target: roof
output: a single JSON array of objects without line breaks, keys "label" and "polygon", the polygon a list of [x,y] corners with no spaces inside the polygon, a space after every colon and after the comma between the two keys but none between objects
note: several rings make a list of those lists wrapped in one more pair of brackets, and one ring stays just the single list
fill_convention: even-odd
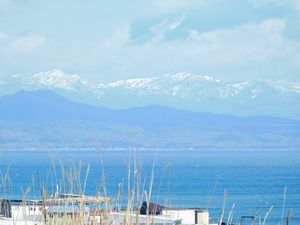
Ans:
[{"label": "roof", "polygon": [[208,212],[208,209],[198,208],[192,208],[178,207],[166,207],[162,209],[165,210],[183,210],[181,211],[186,210],[193,210],[199,212]]},{"label": "roof", "polygon": [[43,200],[45,201],[39,200],[25,200],[27,201],[19,200],[1,199],[0,202],[7,201],[5,202],[9,201],[11,205],[24,205],[22,204],[31,205],[43,205],[43,201],[46,205],[59,204],[96,204],[96,205],[107,202],[111,203],[112,202],[109,198],[101,196],[90,196],[71,194],[55,194],[48,198],[47,198]]},{"label": "roof", "polygon": [[[110,224],[113,220],[115,224],[119,224],[123,223],[126,216],[126,215],[129,216],[130,220],[134,223],[136,219],[136,215],[135,213],[127,215],[128,214],[124,213],[120,212],[121,213],[112,213],[108,214],[108,224]],[[181,219],[170,219],[164,216],[150,216],[150,223],[162,225],[177,225],[181,223]],[[139,224],[146,224],[147,222],[147,216],[143,215],[140,215],[139,218]]]},{"label": "roof", "polygon": [[42,201],[36,200],[38,201],[30,200],[25,201],[21,200],[14,200],[2,199],[1,198],[0,203],[4,202],[8,203],[9,202],[12,206],[16,206],[14,205],[19,206],[24,205],[29,206],[38,205],[42,205]]},{"label": "roof", "polygon": [[[61,214],[66,213],[77,213],[82,212],[82,208],[78,206],[51,206],[47,209],[48,213],[53,214],[57,213]],[[87,207],[83,207],[83,211],[86,212],[90,211],[89,210],[89,208]]]}]

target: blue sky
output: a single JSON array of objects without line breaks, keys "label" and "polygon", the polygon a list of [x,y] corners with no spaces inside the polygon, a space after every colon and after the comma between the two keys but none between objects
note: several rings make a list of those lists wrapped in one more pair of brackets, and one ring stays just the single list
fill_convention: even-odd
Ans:
[{"label": "blue sky", "polygon": [[133,77],[156,76],[180,72],[187,72],[210,75],[223,80],[237,80],[266,78],[271,79],[300,80],[300,0],[148,0],[109,1],[57,0],[46,1],[36,0],[0,0],[0,77],[10,74],[30,74],[46,70],[59,69],[69,73],[75,73],[87,79],[102,82]]}]

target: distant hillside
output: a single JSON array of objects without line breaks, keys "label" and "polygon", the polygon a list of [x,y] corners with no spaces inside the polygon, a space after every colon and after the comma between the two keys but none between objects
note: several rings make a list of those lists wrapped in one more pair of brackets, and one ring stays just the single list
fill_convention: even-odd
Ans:
[{"label": "distant hillside", "polygon": [[14,94],[0,97],[0,148],[5,149],[34,149],[57,148],[94,148],[99,143],[106,148],[128,147],[130,142],[135,141],[140,147],[161,148],[179,148],[183,150],[190,148],[291,148],[300,147],[300,121],[291,119],[265,116],[242,117],[201,112],[194,112],[155,105],[116,110],[107,108],[100,108],[85,104],[74,102],[47,90],[32,91],[20,91]]},{"label": "distant hillside", "polygon": [[206,111],[217,113],[223,113],[242,116],[267,115],[294,118],[300,120],[300,81],[266,80],[246,80],[238,82],[225,82],[206,75],[198,75],[187,73],[179,73],[170,75],[145,77],[114,81],[109,83],[97,83],[86,80],[77,75],[69,74],[59,70],[52,70],[26,76],[11,75],[3,78],[0,82],[0,96],[13,93],[22,89],[27,90],[38,90],[47,89],[70,99],[96,106],[123,109],[121,108],[137,107],[155,104],[201,112]]}]

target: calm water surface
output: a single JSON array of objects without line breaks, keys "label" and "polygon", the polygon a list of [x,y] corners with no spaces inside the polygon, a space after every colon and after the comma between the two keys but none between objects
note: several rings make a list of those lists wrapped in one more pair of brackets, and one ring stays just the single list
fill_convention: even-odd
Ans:
[{"label": "calm water surface", "polygon": [[[222,151],[157,151],[153,152],[147,151],[137,153],[138,160],[142,167],[142,180],[145,180],[147,187],[154,161],[155,163],[154,170],[153,201],[157,201],[161,204],[181,207],[194,207],[209,208],[212,219],[218,218],[223,202],[224,189],[227,189],[228,196],[226,206],[226,217],[234,204],[235,221],[242,215],[259,215],[263,218],[270,207],[274,207],[266,224],[277,224],[281,219],[283,204],[283,194],[286,186],[287,192],[284,213],[285,217],[289,209],[292,214],[292,224],[300,225],[300,151],[248,152]],[[103,170],[105,175],[107,191],[110,196],[115,197],[121,183],[126,187],[129,156],[133,154],[125,151],[77,152],[1,152],[0,157],[0,168],[2,176],[9,170],[11,181],[11,192],[6,186],[6,191],[1,190],[1,196],[6,195],[15,198],[21,198],[22,192],[31,185],[29,196],[33,197],[39,193],[38,183],[49,183],[49,192],[55,192],[57,183],[61,182],[61,172],[60,159],[67,170],[71,167],[79,168],[79,162],[82,161],[82,175],[81,183],[83,183],[87,166],[90,166],[86,189],[86,194],[96,194],[100,184]],[[55,162],[56,176],[54,175],[53,162]],[[103,163],[101,167],[101,158]]]}]

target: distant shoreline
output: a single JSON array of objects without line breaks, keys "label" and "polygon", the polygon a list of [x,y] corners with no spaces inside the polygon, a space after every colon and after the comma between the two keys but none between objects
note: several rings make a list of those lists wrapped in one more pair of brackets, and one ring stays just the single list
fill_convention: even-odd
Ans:
[{"label": "distant shoreline", "polygon": [[[280,152],[300,152],[300,148],[197,148],[193,149],[189,148],[184,149],[182,148],[135,148],[139,152],[152,152],[150,153],[160,152],[204,152],[202,153],[208,152],[212,152],[219,153],[217,152],[227,153],[225,152],[231,153],[235,152],[240,153],[251,153],[249,152],[257,153]],[[48,148],[44,150],[38,149],[1,149],[0,154],[6,152],[36,152],[41,153],[46,152],[44,153],[53,152],[61,152],[65,153],[70,152],[93,152],[91,153],[98,152],[129,152],[127,151],[133,152],[135,151],[133,147],[127,148],[104,148],[100,149],[94,148],[72,148],[68,149],[64,148]]]}]

